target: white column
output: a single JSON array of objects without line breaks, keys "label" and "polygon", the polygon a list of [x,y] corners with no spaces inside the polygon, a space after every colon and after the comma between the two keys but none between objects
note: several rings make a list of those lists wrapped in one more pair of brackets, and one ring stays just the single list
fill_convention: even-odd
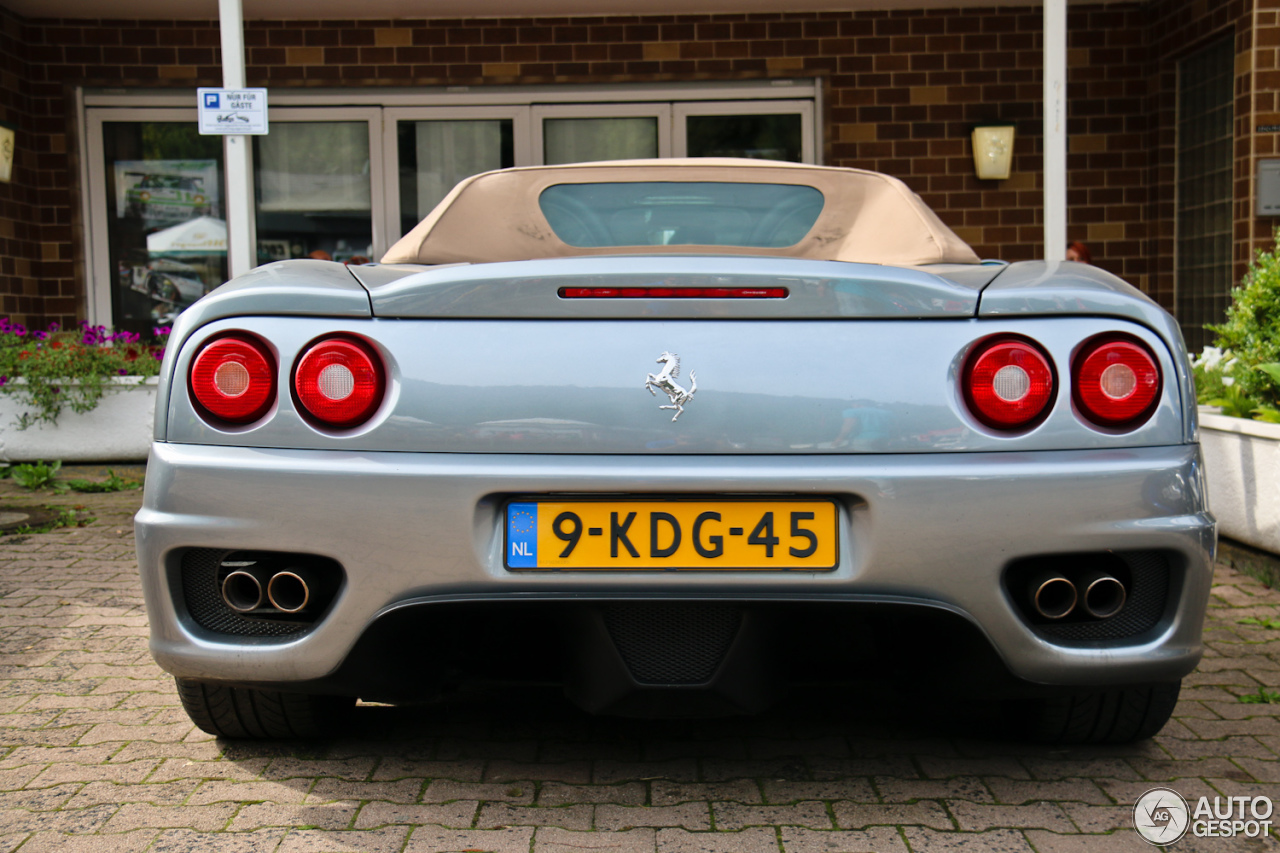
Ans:
[{"label": "white column", "polygon": [[[257,265],[253,242],[252,176],[250,166],[250,137],[243,135],[232,135],[224,137],[224,159],[226,178],[225,214],[228,227],[229,274],[232,278],[244,274]],[[245,70],[241,0],[219,0],[219,8],[224,89],[241,89],[245,87]]]},{"label": "white column", "polygon": [[1066,0],[1044,0],[1043,81],[1044,85],[1043,168],[1044,203],[1044,256],[1046,260],[1064,260],[1067,240],[1067,162],[1066,37],[1067,31]]}]

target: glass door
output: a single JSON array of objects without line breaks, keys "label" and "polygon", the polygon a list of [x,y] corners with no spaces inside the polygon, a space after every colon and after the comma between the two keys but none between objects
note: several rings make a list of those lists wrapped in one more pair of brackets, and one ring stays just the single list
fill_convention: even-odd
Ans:
[{"label": "glass door", "polygon": [[493,107],[447,109],[417,108],[386,109],[385,113],[384,160],[396,166],[386,171],[388,232],[392,242],[415,226],[463,179],[482,172],[530,163],[528,139],[529,108]]},{"label": "glass door", "polygon": [[674,108],[674,157],[736,157],[809,163],[816,162],[812,101],[728,101],[675,103]]},{"label": "glass door", "polygon": [[380,109],[372,108],[314,109],[276,109],[269,113],[270,134],[253,138],[254,189],[256,240],[259,264],[293,258],[310,258],[362,264],[382,256],[383,246],[382,223],[373,213],[383,207],[382,155]]},{"label": "glass door", "polygon": [[532,109],[534,124],[533,155],[536,163],[551,165],[578,162],[671,157],[671,105],[666,103],[615,104],[537,105]]},{"label": "glass door", "polygon": [[91,293],[90,316],[97,322],[113,322],[116,327],[150,337],[154,326],[170,324],[181,310],[227,279],[226,228],[222,196],[223,176],[222,138],[199,136],[193,110],[118,111],[98,112],[88,126],[95,156],[89,162],[94,267],[95,279],[108,284]]}]

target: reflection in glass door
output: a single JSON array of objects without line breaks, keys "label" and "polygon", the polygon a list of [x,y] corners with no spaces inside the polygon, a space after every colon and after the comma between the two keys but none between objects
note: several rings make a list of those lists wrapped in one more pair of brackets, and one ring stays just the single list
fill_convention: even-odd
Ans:
[{"label": "reflection in glass door", "polygon": [[515,165],[513,119],[502,119],[397,121],[397,155],[399,171],[399,191],[400,233],[406,233],[425,217],[461,180],[476,174]]},{"label": "reflection in glass door", "polygon": [[813,105],[811,101],[725,101],[679,103],[674,105],[675,157],[732,157],[814,163],[816,153],[812,123]]},{"label": "reflection in glass door", "polygon": [[291,258],[311,258],[361,264],[373,258],[372,193],[369,123],[365,121],[281,121],[273,114],[269,135],[254,137],[254,171],[258,264]]},{"label": "reflection in glass door", "polygon": [[153,121],[108,121],[101,124],[105,197],[106,248],[112,277],[109,297],[115,326],[150,338],[153,326],[169,324],[181,310],[226,280],[226,228],[221,198],[223,151],[220,137],[199,136],[195,122]]}]

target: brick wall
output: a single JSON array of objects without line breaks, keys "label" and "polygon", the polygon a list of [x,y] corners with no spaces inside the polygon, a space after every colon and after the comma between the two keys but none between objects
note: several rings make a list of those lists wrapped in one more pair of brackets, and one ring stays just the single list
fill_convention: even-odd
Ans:
[{"label": "brick wall", "polygon": [[36,192],[35,181],[38,146],[30,115],[30,100],[24,87],[28,74],[22,51],[22,21],[0,8],[0,120],[17,127],[15,162],[11,183],[0,183],[0,313],[24,321],[40,316],[43,311],[43,300],[37,293],[39,248],[38,239],[38,218],[34,201]]},{"label": "brick wall", "polygon": [[[651,81],[817,76],[827,84],[826,162],[882,170],[906,179],[983,257],[1032,258],[1041,253],[1041,11],[1029,8],[690,16],[463,20],[251,21],[245,28],[249,86],[415,86]],[[1247,46],[1250,0],[1153,0],[1071,8],[1069,19],[1069,236],[1089,242],[1097,263],[1172,304],[1172,71],[1177,57],[1214,30],[1232,29]],[[40,20],[17,21],[0,19],[20,29],[36,164],[28,212],[14,214],[31,232],[22,249],[0,247],[0,264],[24,254],[46,297],[42,313],[65,321],[84,311],[72,255],[85,251],[72,232],[77,201],[68,133],[73,85],[194,87],[220,84],[217,22]],[[1013,178],[985,183],[974,178],[968,134],[973,121],[1011,119],[1019,125]],[[1248,175],[1238,176],[1243,241],[1237,259],[1249,257]],[[0,268],[6,310],[24,285]],[[1253,80],[1243,71],[1239,82],[1245,103]]]}]

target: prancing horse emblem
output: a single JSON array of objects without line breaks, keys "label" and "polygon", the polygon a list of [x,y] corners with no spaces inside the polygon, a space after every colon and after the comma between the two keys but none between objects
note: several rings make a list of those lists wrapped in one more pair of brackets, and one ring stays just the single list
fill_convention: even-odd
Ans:
[{"label": "prancing horse emblem", "polygon": [[670,398],[670,405],[661,405],[659,409],[674,409],[675,413],[672,418],[673,423],[682,414],[684,405],[692,399],[696,391],[696,371],[690,371],[691,386],[687,391],[675,381],[680,372],[680,360],[678,355],[665,350],[656,360],[657,363],[664,363],[664,367],[657,376],[651,373],[647,375],[645,386],[653,396],[656,396],[655,388],[663,391]]}]

